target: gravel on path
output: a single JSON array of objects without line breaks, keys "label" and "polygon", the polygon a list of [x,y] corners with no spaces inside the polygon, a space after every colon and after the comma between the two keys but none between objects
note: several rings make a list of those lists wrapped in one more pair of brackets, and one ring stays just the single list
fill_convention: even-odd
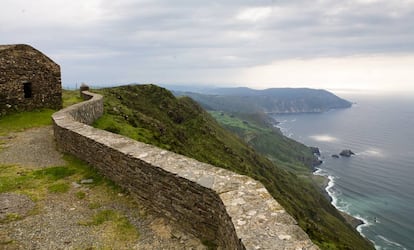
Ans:
[{"label": "gravel on path", "polygon": [[23,132],[16,133],[12,133],[2,139],[3,144],[0,153],[0,164],[8,165],[12,165],[16,164],[31,167],[46,167],[64,165],[66,164],[62,158],[62,154],[57,151],[53,135],[53,130],[51,126],[29,129]]}]

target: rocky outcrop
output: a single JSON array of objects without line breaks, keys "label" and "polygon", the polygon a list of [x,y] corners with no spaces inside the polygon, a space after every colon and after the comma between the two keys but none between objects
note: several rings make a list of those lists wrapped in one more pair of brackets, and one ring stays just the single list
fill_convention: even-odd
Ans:
[{"label": "rocky outcrop", "polygon": [[267,191],[262,184],[248,177],[237,174],[230,171],[199,162],[193,159],[149,145],[115,134],[88,126],[103,113],[102,96],[86,92],[82,93],[92,99],[60,111],[53,115],[54,131],[58,146],[64,151],[73,154],[89,163],[95,167],[108,178],[127,190],[141,203],[182,225],[184,229],[207,241],[212,243],[222,249],[318,249],[296,222]]},{"label": "rocky outcrop", "polygon": [[321,155],[320,151],[318,147],[310,147],[311,151],[314,155],[319,156]]},{"label": "rocky outcrop", "polygon": [[354,155],[356,154],[349,149],[345,149],[341,151],[339,155],[340,155],[344,157],[352,157],[350,156]]}]

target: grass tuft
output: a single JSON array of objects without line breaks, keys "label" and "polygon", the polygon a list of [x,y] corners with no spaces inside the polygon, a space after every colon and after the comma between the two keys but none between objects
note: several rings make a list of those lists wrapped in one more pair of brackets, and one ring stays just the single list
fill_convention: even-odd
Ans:
[{"label": "grass tuft", "polygon": [[69,191],[70,187],[71,186],[67,183],[56,183],[54,184],[53,184],[49,186],[48,185],[48,190],[53,193],[65,193]]},{"label": "grass tuft", "polygon": [[97,209],[101,207],[102,205],[98,202],[93,202],[89,203],[88,207],[91,209]]},{"label": "grass tuft", "polygon": [[86,197],[86,193],[82,191],[79,191],[75,193],[75,196],[79,199],[84,199]]},{"label": "grass tuft", "polygon": [[125,216],[113,210],[105,209],[106,210],[101,210],[95,213],[89,221],[83,221],[79,222],[80,225],[89,226],[99,226],[103,224],[108,224],[107,226],[113,227],[115,232],[114,233],[117,239],[127,240],[136,239],[139,237],[139,233],[135,227],[129,221]]}]

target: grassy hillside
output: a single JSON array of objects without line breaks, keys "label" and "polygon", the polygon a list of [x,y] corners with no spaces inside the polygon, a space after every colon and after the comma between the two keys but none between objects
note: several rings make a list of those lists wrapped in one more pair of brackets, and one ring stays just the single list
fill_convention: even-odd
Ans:
[{"label": "grassy hillside", "polygon": [[[168,91],[153,85],[136,85],[96,90],[105,96],[105,114],[93,125],[99,128],[125,135],[137,140],[152,144],[217,166],[250,176],[262,182],[273,196],[297,219],[300,226],[306,231],[313,241],[324,249],[372,249],[371,245],[356,232],[352,227],[348,225],[339,213],[323,196],[308,179],[299,178],[291,172],[260,155],[238,137],[221,127],[213,118],[189,97],[176,98]],[[291,164],[295,164],[298,160],[293,160]]]},{"label": "grassy hillside", "polygon": [[279,166],[300,175],[310,175],[316,160],[310,148],[287,137],[282,135],[279,129],[273,127],[273,125],[266,115],[258,113],[254,114],[246,114],[240,113],[232,114],[216,111],[208,111],[218,123],[228,130],[236,134],[257,151],[265,156]]}]

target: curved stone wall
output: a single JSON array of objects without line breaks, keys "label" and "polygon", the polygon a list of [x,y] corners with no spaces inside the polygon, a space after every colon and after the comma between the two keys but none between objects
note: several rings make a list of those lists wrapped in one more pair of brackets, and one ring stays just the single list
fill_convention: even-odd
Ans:
[{"label": "curved stone wall", "polygon": [[298,226],[296,222],[270,195],[262,184],[249,177],[241,175],[171,152],[115,134],[88,126],[103,114],[103,96],[84,91],[83,95],[91,98],[86,101],[69,107],[53,114],[54,132],[58,146],[64,151],[72,154],[96,167],[102,174],[127,190],[138,201],[174,221],[182,225],[184,229],[204,240],[211,242],[217,245],[219,249],[318,249],[310,240],[304,231]]}]

